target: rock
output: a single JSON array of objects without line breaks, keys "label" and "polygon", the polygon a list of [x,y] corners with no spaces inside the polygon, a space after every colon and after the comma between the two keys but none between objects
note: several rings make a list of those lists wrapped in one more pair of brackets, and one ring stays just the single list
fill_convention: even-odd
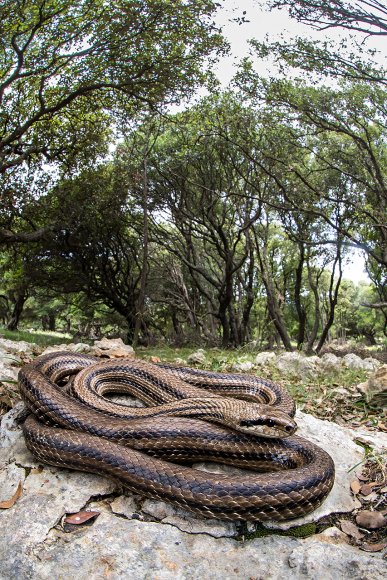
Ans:
[{"label": "rock", "polygon": [[308,523],[317,521],[323,517],[332,513],[348,513],[362,506],[358,500],[350,494],[350,485],[356,472],[353,468],[357,465],[360,471],[365,455],[364,449],[354,441],[360,436],[365,439],[371,447],[378,451],[387,447],[387,433],[372,433],[359,429],[349,429],[330,422],[318,419],[308,414],[298,411],[296,417],[298,428],[297,434],[313,442],[321,447],[330,454],[335,464],[336,475],[333,489],[324,502],[318,509],[302,518],[287,522],[272,522],[264,525],[272,529],[288,529]]},{"label": "rock", "polygon": [[366,370],[370,370],[374,371],[379,368],[382,364],[379,360],[372,357],[368,357],[364,359],[363,358],[363,363],[364,367],[362,367]]},{"label": "rock", "polygon": [[113,358],[120,358],[129,357],[131,358],[135,356],[134,350],[131,346],[124,343],[121,338],[112,339],[108,339],[104,337],[104,338],[100,340],[94,341],[94,346],[90,349],[89,354],[96,356],[101,356]]},{"label": "rock", "polygon": [[359,384],[357,388],[360,392],[364,394],[369,402],[374,402],[378,405],[380,401],[381,406],[387,406],[387,365],[383,365],[372,375],[369,378],[367,382]]},{"label": "rock", "polygon": [[6,383],[8,380],[11,382],[17,381],[18,371],[19,369],[10,366],[6,366],[3,362],[0,362],[0,382]]},{"label": "rock", "polygon": [[63,351],[78,353],[84,353],[88,354],[91,350],[91,346],[85,343],[65,343],[63,344],[50,346],[45,349],[42,354],[47,354],[56,352]]},{"label": "rock", "polygon": [[250,371],[254,368],[254,364],[252,362],[248,361],[239,360],[234,363],[232,368],[236,371],[241,373]]},{"label": "rock", "polygon": [[[241,542],[231,538],[214,538],[205,534],[193,534],[182,532],[174,526],[126,519],[117,517],[102,506],[100,516],[89,526],[78,527],[76,532],[66,534],[60,526],[53,527],[44,535],[39,527],[30,529],[35,542],[26,553],[23,535],[18,546],[2,543],[0,548],[1,556],[0,573],[4,579],[56,578],[59,570],[61,578],[75,576],[80,579],[109,577],[116,579],[129,577],[139,579],[159,578],[165,580],[204,578],[208,580],[228,579],[267,578],[274,580],[308,578],[312,580],[336,580],[340,578],[383,580],[384,576],[382,560],[380,554],[368,554],[344,543],[336,545],[322,535],[302,540],[288,537],[272,536]],[[27,517],[26,524],[33,522],[33,517]]]},{"label": "rock", "polygon": [[124,496],[122,495],[115,499],[113,501],[110,505],[111,510],[116,514],[123,515],[129,519],[133,518],[133,516],[137,515],[138,509],[139,509],[134,495],[133,494],[129,496]]},{"label": "rock", "polygon": [[4,351],[0,350],[0,364],[8,367],[16,365],[20,365],[22,364],[22,360],[19,356],[15,354],[11,354]]},{"label": "rock", "polygon": [[53,345],[46,347],[42,353],[44,355],[57,352],[66,351],[70,351],[70,347],[71,345],[67,343],[57,345]]},{"label": "rock", "polygon": [[188,356],[187,361],[188,364],[196,364],[201,365],[206,363],[206,358],[205,353],[203,349],[200,349]]},{"label": "rock", "polygon": [[[0,511],[0,577],[5,579],[54,578],[60,576],[75,575],[79,578],[159,578],[163,580],[201,578],[216,580],[220,577],[243,580],[247,578],[296,579],[303,577],[319,580],[343,578],[379,580],[384,577],[382,553],[368,554],[346,544],[339,531],[326,532],[304,539],[273,535],[240,542],[238,525],[224,521],[202,519],[161,501],[142,498],[129,492],[119,497],[114,483],[104,477],[47,466],[40,466],[27,450],[17,421],[23,412],[23,404],[19,404],[2,418],[0,430],[0,481],[1,499],[10,499],[19,481],[23,482],[23,493],[12,508]],[[310,518],[304,518],[302,522],[316,521],[326,513],[352,511],[358,504],[351,495],[349,486],[354,476],[347,470],[363,459],[365,450],[352,442],[356,436],[367,437],[366,431],[347,429],[299,412],[297,418],[302,434],[328,450],[336,461],[337,479],[331,495]],[[93,508],[102,513],[89,525],[77,526],[75,530],[63,528],[63,515]],[[387,435],[368,433],[369,438],[376,448],[387,444]],[[250,533],[254,534],[255,526],[250,526]],[[292,521],[291,528],[300,523]],[[147,521],[150,517],[159,521]]]},{"label": "rock", "polygon": [[90,352],[91,348],[92,347],[88,344],[84,343],[77,343],[75,344],[71,343],[68,350],[72,351],[70,352],[80,353],[84,353],[86,354]]},{"label": "rock", "polygon": [[192,513],[164,502],[147,499],[142,506],[142,511],[166,524],[170,524],[175,526],[182,531],[194,534],[207,534],[215,538],[226,537],[232,537],[237,535],[236,524],[232,522],[196,517]]},{"label": "rock", "polygon": [[301,378],[307,377],[306,378],[315,376],[316,372],[318,372],[319,358],[315,356],[311,357],[306,357],[297,352],[286,352],[276,358],[275,365],[282,374],[288,374],[295,375]]},{"label": "rock", "polygon": [[347,368],[358,370],[375,370],[379,365],[379,361],[370,357],[366,359],[361,359],[358,355],[351,353],[344,355],[342,360],[342,364]]},{"label": "rock", "polygon": [[321,357],[320,362],[320,366],[322,370],[327,371],[336,371],[342,368],[342,359],[341,359],[334,354],[332,353],[326,353]]},{"label": "rock", "polygon": [[347,535],[338,528],[336,526],[332,526],[332,527],[326,529],[318,535],[323,538],[326,540],[324,541],[329,541],[329,543],[339,544],[347,541]]},{"label": "rock", "polygon": [[0,338],[0,348],[3,352],[8,353],[19,355],[30,356],[34,354],[39,354],[41,350],[37,344],[33,343],[29,343],[22,341],[14,341],[2,338]]},{"label": "rock", "polygon": [[276,357],[275,353],[270,351],[265,351],[258,353],[255,359],[255,364],[259,366],[267,365],[273,363]]}]

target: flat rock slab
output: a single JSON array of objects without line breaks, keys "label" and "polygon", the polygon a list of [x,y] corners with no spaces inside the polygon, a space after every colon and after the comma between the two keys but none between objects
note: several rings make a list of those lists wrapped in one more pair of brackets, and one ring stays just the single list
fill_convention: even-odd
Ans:
[{"label": "flat rock slab", "polygon": [[68,533],[55,529],[51,530],[41,542],[30,547],[27,551],[15,545],[8,547],[6,553],[2,554],[1,577],[5,579],[17,578],[21,580],[33,578],[45,579],[75,577],[81,579],[123,578],[150,579],[156,578],[160,580],[202,578],[209,580],[223,578],[231,579],[266,578],[273,580],[286,578],[295,579],[302,577],[313,579],[335,580],[341,578],[382,580],[385,576],[381,559],[373,555],[362,553],[347,544],[331,544],[331,538],[320,535],[303,540],[288,537],[272,536],[243,542],[225,538],[216,539],[205,535],[195,535],[182,532],[173,526],[118,518],[106,511],[101,514],[92,526]]},{"label": "flat rock slab", "polygon": [[[24,492],[11,509],[0,510],[0,579],[58,578],[73,575],[80,579],[119,578],[151,579],[188,578],[242,578],[296,578],[327,579],[348,578],[355,579],[370,578],[376,580],[386,577],[387,570],[381,553],[369,554],[348,545],[344,534],[318,534],[305,539],[273,535],[243,541],[240,524],[213,520],[206,520],[164,503],[127,493],[122,496],[122,490],[107,478],[47,466],[41,467],[26,449],[18,422],[23,407],[19,404],[3,418],[0,430],[0,501],[11,497],[21,481]],[[334,489],[324,504],[310,516],[284,524],[289,528],[319,519],[328,513],[349,512],[358,507],[357,500],[351,496],[349,487],[356,471],[348,471],[365,458],[363,448],[355,444],[354,439],[359,436],[379,449],[387,445],[387,435],[348,429],[299,412],[297,418],[301,434],[325,448],[335,460],[337,475]],[[101,515],[91,522],[78,526],[64,524],[64,516],[83,510],[98,510]],[[257,527],[253,523],[247,527],[251,538]],[[274,527],[284,527],[277,523]]]}]

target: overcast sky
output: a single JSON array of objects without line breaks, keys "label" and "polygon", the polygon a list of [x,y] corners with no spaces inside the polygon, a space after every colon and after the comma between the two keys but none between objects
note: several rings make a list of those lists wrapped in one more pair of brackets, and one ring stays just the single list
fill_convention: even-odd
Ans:
[{"label": "overcast sky", "polygon": [[[268,34],[270,41],[274,41],[282,35],[289,39],[297,35],[313,37],[317,40],[324,40],[329,39],[336,40],[349,34],[340,29],[333,29],[322,31],[318,31],[309,26],[303,25],[290,18],[286,9],[280,10],[274,10],[270,12],[261,7],[259,0],[223,0],[222,4],[216,19],[217,24],[223,28],[223,33],[230,43],[232,55],[222,59],[218,67],[217,74],[222,83],[227,84],[235,73],[234,65],[244,57],[248,55],[249,49],[248,40],[254,38],[263,41]],[[379,52],[377,60],[385,65],[387,60],[387,48],[386,37],[374,37],[368,39],[366,46],[370,48],[376,48]],[[249,21],[240,26],[232,20],[243,15],[243,11],[246,11],[245,18]],[[264,72],[264,63],[259,63],[260,71]],[[364,35],[359,34],[359,39],[364,40]]]},{"label": "overcast sky", "polygon": [[[252,38],[263,40],[269,34],[269,40],[274,41],[282,35],[289,39],[297,35],[307,36],[323,40],[329,38],[338,40],[345,32],[334,30],[321,32],[315,31],[309,27],[298,23],[289,17],[286,10],[268,12],[260,7],[258,2],[251,0],[224,0],[216,18],[217,24],[223,28],[223,33],[231,45],[231,55],[221,59],[216,69],[217,75],[225,87],[236,73],[236,65],[241,59],[249,54],[248,40]],[[364,270],[364,260],[359,252],[353,250],[352,255],[345,269],[345,277],[351,279],[355,282],[362,280],[369,280]],[[377,39],[369,39],[367,46],[378,49],[380,53],[377,60],[381,63],[386,63],[386,39],[382,37]],[[243,15],[246,10],[245,19],[250,21],[241,25],[232,20]],[[261,74],[265,74],[266,68],[265,63],[257,62],[256,66]]]}]

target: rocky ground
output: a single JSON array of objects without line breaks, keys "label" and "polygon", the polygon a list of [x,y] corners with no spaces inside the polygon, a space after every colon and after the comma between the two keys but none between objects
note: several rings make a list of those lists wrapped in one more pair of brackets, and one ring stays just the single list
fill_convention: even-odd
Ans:
[{"label": "rocky ground", "polygon": [[[305,392],[298,393],[305,412],[297,411],[298,433],[321,446],[331,454],[336,466],[336,482],[330,495],[320,508],[305,518],[284,524],[229,523],[217,520],[205,520],[161,502],[126,493],[107,478],[39,465],[26,449],[19,425],[23,403],[17,403],[16,379],[19,366],[43,350],[28,343],[16,343],[0,339],[0,401],[7,412],[1,418],[0,437],[0,578],[59,578],[74,574],[79,578],[230,578],[234,579],[285,578],[338,579],[384,578],[387,570],[386,554],[387,499],[386,462],[387,437],[383,407],[386,385],[386,367],[373,357],[303,357],[296,353],[277,355],[262,353],[226,363],[227,368],[245,372],[260,372],[291,386],[302,384]],[[123,343],[102,341],[93,345],[65,345],[67,349],[107,356],[129,356],[132,352]],[[351,371],[350,365],[363,365],[361,385],[340,382],[340,376]],[[205,367],[209,353],[196,350],[195,357],[181,362]],[[307,398],[308,384],[319,384],[320,402],[316,402],[316,395]],[[329,404],[333,410],[326,413],[334,422],[315,417]],[[328,375],[332,377],[329,384],[317,377]],[[216,469],[220,466],[200,466],[196,468]],[[250,368],[242,367],[243,363],[253,363]]]}]

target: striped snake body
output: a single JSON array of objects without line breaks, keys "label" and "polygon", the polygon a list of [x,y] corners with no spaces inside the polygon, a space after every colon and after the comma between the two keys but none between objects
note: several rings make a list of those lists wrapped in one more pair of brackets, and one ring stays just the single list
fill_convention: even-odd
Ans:
[{"label": "striped snake body", "polygon": [[[293,400],[278,385],[250,375],[222,374],[148,363],[132,359],[115,359],[102,362],[94,357],[64,352],[41,356],[19,371],[19,387],[23,398],[31,412],[23,427],[27,447],[44,463],[108,475],[118,480],[128,489],[145,496],[164,500],[204,516],[230,520],[266,521],[291,519],[302,516],[318,507],[329,493],[334,481],[334,465],[329,455],[317,446],[292,434],[296,426],[292,417],[295,411]],[[214,461],[252,470],[233,475],[207,473],[186,465],[199,461]],[[142,399],[149,407],[135,408],[113,403],[103,396],[110,392],[130,393]],[[75,375],[66,388],[58,386],[69,375]]]}]

